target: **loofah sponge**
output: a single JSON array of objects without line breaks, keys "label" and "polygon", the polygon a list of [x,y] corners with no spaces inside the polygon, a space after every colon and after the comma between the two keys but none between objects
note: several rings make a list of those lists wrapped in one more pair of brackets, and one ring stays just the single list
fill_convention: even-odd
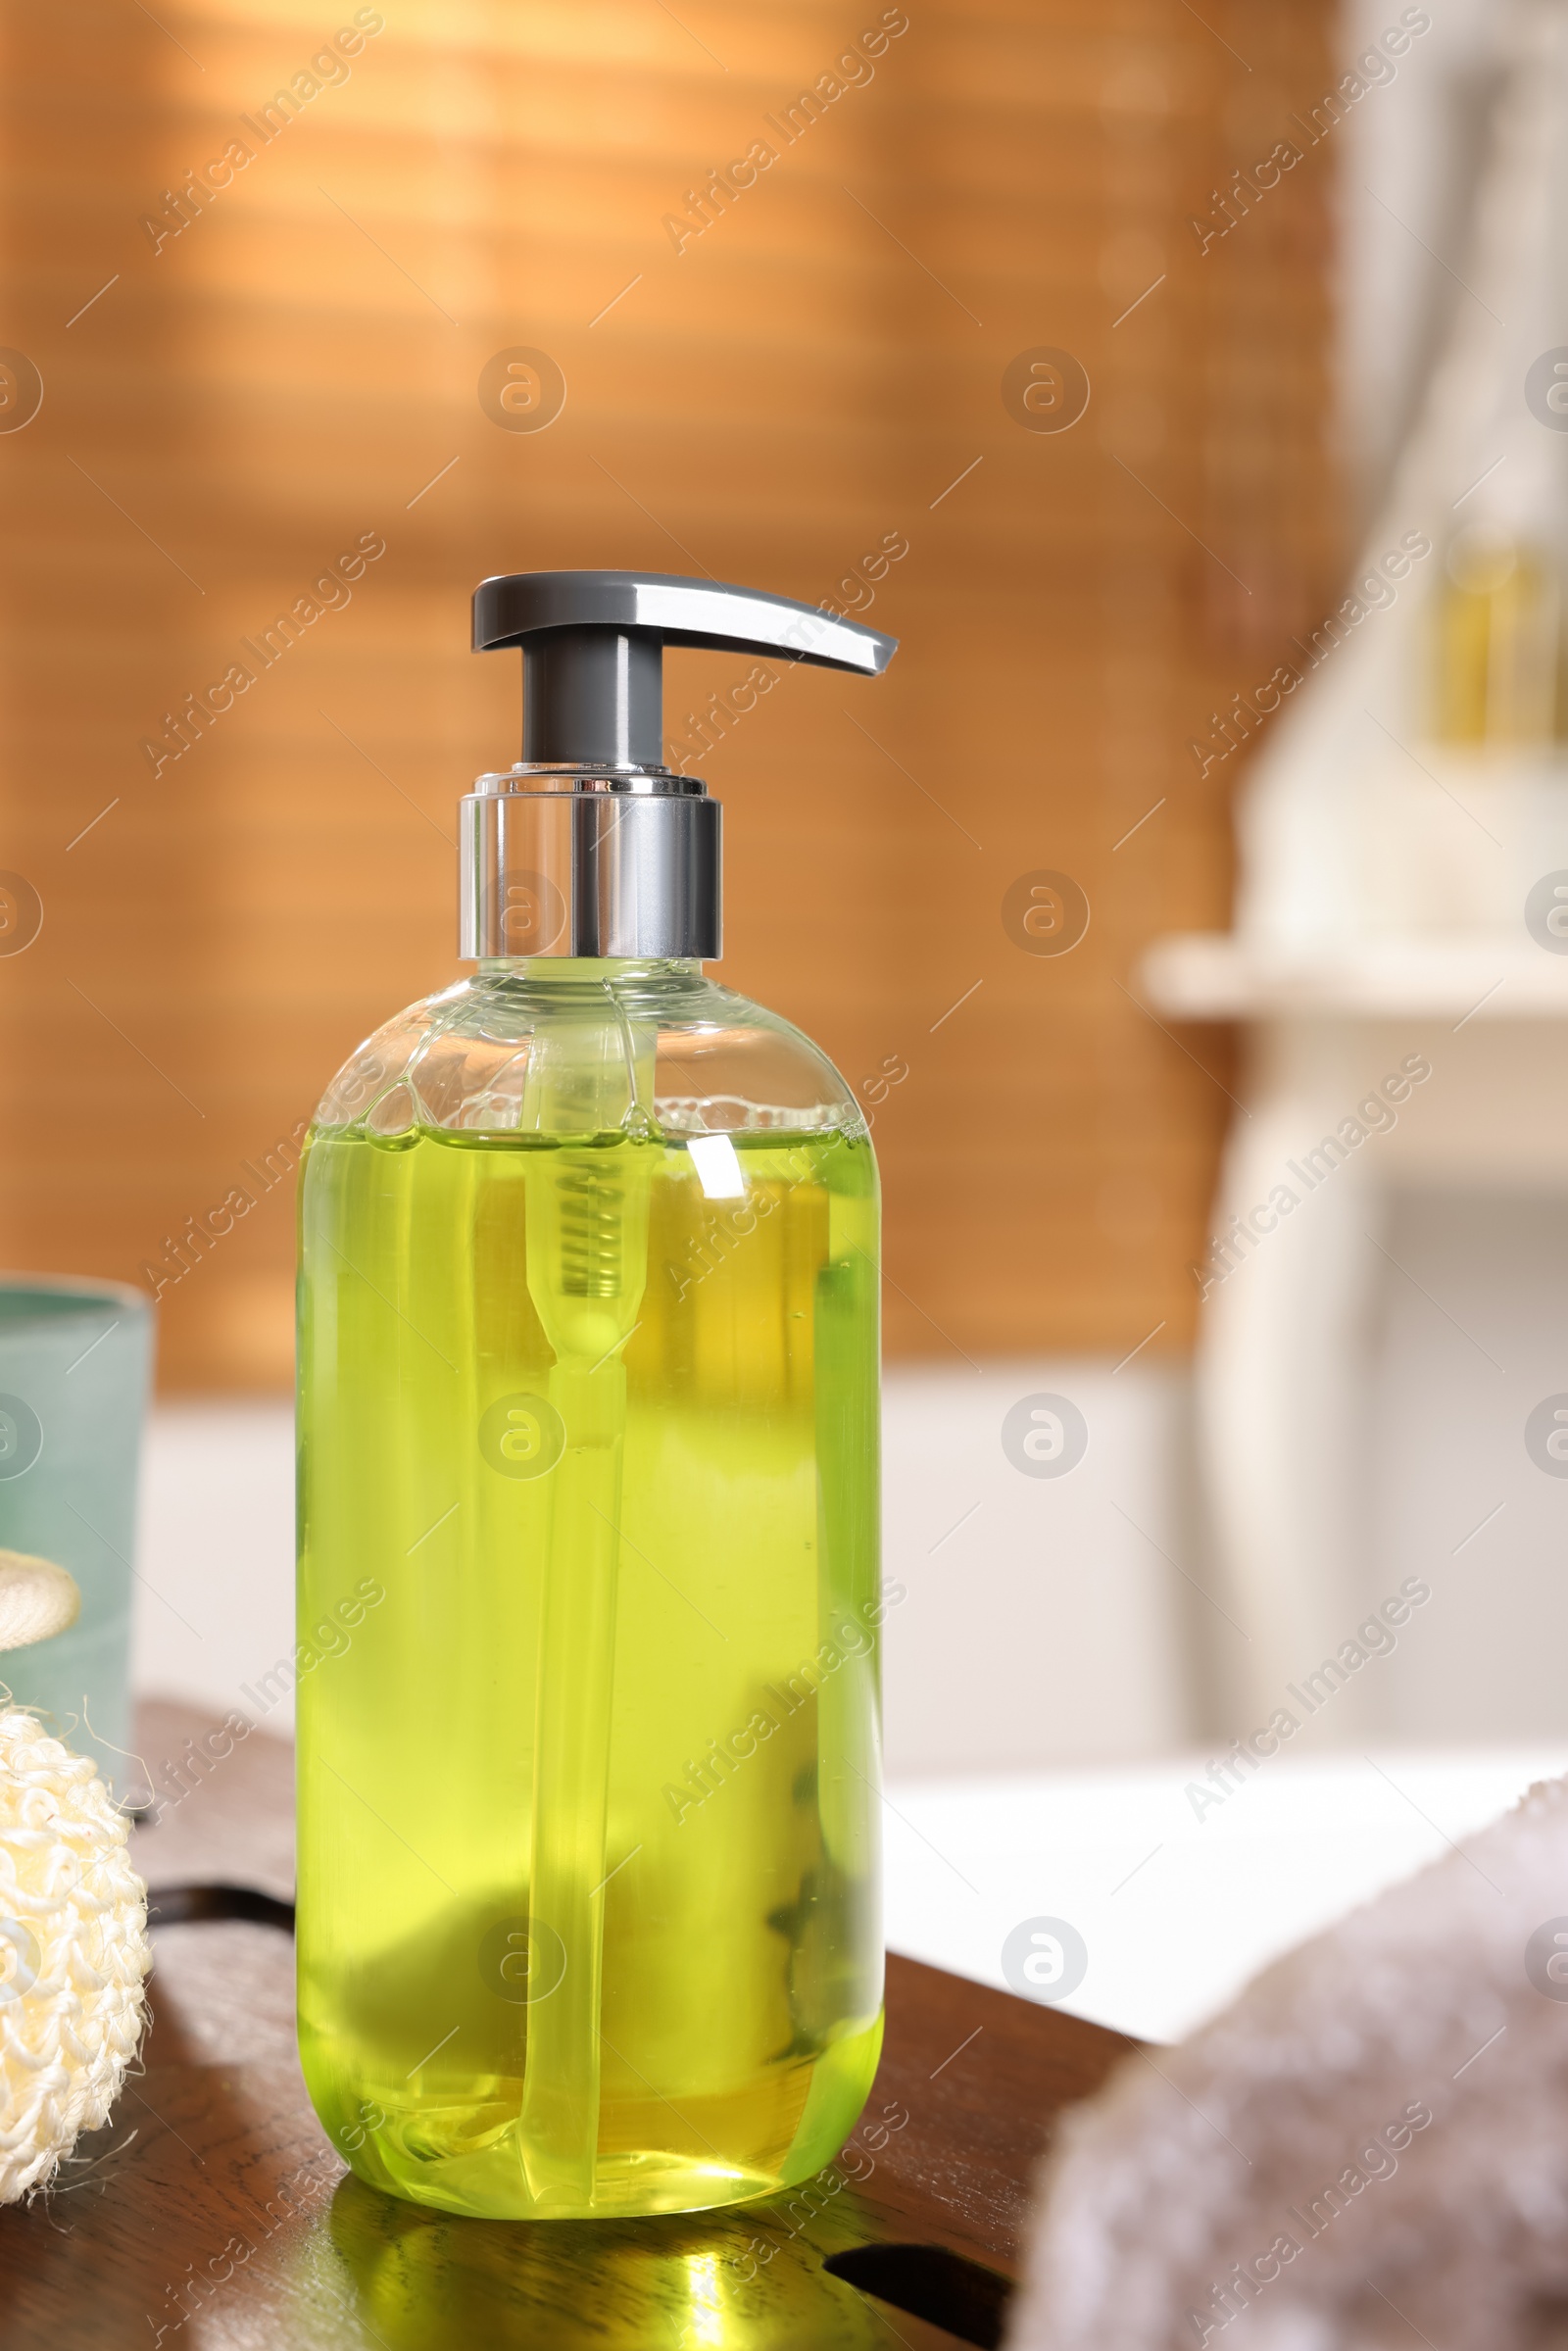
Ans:
[{"label": "loofah sponge", "polygon": [[[34,1714],[7,1706],[0,1713],[0,2204],[14,2202],[50,2179],[80,2133],[105,2123],[141,2036],[150,1954],[146,1929],[146,1888],[129,1862],[126,1824],[91,1764],[49,1736]],[[78,1595],[64,1569],[0,1551],[0,1641],[12,1646],[60,1631],[75,1617]]]}]

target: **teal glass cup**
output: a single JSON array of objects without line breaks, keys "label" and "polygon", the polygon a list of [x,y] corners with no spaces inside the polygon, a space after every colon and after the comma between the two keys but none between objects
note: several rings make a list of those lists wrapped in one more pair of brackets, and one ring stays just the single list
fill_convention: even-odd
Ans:
[{"label": "teal glass cup", "polygon": [[0,1679],[19,1704],[36,1709],[70,1745],[96,1761],[109,1787],[124,1791],[145,1778],[127,1755],[132,1743],[129,1670],[138,1466],[154,1348],[154,1302],[138,1290],[106,1282],[14,1275],[0,1278],[0,1547],[50,1559],[70,1570],[81,1591],[79,1621],[63,1635],[0,1657]]}]

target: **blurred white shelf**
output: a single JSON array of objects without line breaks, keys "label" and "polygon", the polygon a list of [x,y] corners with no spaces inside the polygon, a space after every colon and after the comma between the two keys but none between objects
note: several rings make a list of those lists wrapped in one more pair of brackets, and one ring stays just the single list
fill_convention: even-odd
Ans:
[{"label": "blurred white shelf", "polygon": [[1030,1918],[1065,1919],[1087,1941],[1087,1977],[1062,2008],[1144,2038],[1174,2041],[1224,2006],[1260,1968],[1504,1812],[1533,1782],[1568,1770],[1568,1747],[1439,1752],[1382,1751],[1370,1756],[1268,1760],[1224,1801],[1197,1816],[1185,1788],[1203,1780],[1207,1759],[1187,1758],[1156,1767],[891,1785],[887,1800],[887,1939],[891,1949],[1005,1989],[1000,1955],[1008,1931]]},{"label": "blurred white shelf", "polygon": [[1548,954],[1515,933],[1498,931],[1459,937],[1361,936],[1296,944],[1230,933],[1173,934],[1149,949],[1141,967],[1142,984],[1156,1008],[1175,1017],[1199,1020],[1305,1017],[1374,1020],[1426,1015],[1481,1021],[1568,1018],[1568,957]]}]

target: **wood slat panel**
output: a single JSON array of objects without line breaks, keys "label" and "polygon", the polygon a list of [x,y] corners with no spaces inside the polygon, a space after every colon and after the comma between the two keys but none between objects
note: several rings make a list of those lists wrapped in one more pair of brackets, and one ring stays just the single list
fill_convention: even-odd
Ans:
[{"label": "wood slat panel", "polygon": [[[368,1027],[453,975],[453,804],[473,773],[514,756],[515,664],[466,653],[466,596],[485,571],[558,564],[705,570],[818,600],[890,532],[908,542],[865,610],[905,647],[877,688],[794,672],[701,762],[727,805],[729,980],[801,1020],[858,1084],[897,1054],[909,1066],[876,1120],[888,1194],[890,1350],[942,1354],[1190,1343],[1196,1254],[1229,1099],[1223,1040],[1165,1034],[1132,1000],[1139,952],[1161,929],[1225,919],[1235,759],[1200,779],[1188,746],[1215,709],[1261,680],[1327,596],[1338,546],[1323,424],[1329,141],[1204,255],[1188,220],[1329,83],[1327,0],[1284,11],[1214,0],[1200,20],[1172,0],[948,0],[926,9],[792,145],[765,127],[878,15],[799,0],[653,9],[640,0],[483,0],[388,8],[385,26],[196,220],[156,251],[139,222],[319,51],[334,22],[302,5],[195,0],[151,17],[122,0],[8,1],[4,338],[43,371],[41,414],[0,441],[0,527],[7,540],[0,860],[42,894],[43,933],[0,965],[0,1249],[11,1263],[136,1277],[309,1111],[332,1068]],[[292,1237],[286,1181],[164,1297],[163,1374],[175,1387],[266,1386],[288,1376]],[[364,531],[387,543],[354,590],[180,758],[154,773],[141,746]],[[1036,867],[1070,871],[1094,907],[1089,936],[1059,960],[1020,954],[1000,916],[1008,884]],[[566,374],[566,409],[545,433],[498,431],[475,396],[484,362],[517,342],[546,348]],[[1095,390],[1070,433],[1022,431],[998,388],[1013,356],[1041,344],[1073,350]],[[678,254],[663,223],[708,173],[765,134],[782,152],[752,188]],[[668,662],[671,736],[736,666],[686,653]]]}]

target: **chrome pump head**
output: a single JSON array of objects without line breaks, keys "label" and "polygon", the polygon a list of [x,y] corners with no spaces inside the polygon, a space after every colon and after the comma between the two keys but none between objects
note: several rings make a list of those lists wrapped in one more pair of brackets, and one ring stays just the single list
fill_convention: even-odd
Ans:
[{"label": "chrome pump head", "polygon": [[874,677],[887,667],[898,641],[807,605],[730,585],[668,575],[601,571],[504,574],[483,580],[473,597],[473,650],[521,646],[524,658],[523,758],[512,770],[483,775],[460,805],[461,906],[459,954],[466,958],[542,955],[712,959],[720,954],[720,811],[700,779],[662,764],[662,650],[667,645],[759,653]]}]

